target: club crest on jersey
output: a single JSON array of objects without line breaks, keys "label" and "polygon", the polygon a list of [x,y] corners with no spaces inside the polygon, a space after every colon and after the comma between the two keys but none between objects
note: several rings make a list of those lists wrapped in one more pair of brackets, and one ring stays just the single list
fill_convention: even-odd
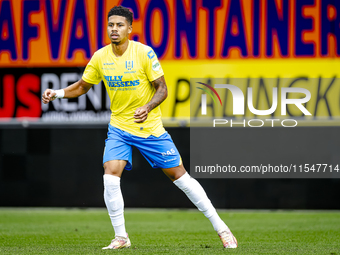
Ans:
[{"label": "club crest on jersey", "polygon": [[125,66],[127,70],[132,70],[133,68],[133,60],[129,60],[125,62]]}]

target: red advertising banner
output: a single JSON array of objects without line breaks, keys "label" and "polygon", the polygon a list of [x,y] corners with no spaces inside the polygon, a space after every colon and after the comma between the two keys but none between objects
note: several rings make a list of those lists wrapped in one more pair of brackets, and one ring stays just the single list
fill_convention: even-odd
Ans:
[{"label": "red advertising banner", "polygon": [[1,91],[0,104],[0,123],[11,121],[11,119],[35,121],[40,120],[43,122],[59,121],[63,122],[76,121],[80,121],[101,122],[108,123],[110,119],[110,101],[102,84],[94,86],[87,94],[75,99],[62,100],[57,99],[49,104],[42,104],[41,99],[41,92],[48,88],[57,89],[64,88],[73,83],[81,78],[83,70],[82,68],[71,68],[35,68],[30,70],[26,68],[8,68],[2,69],[4,74],[0,74],[0,87]]},{"label": "red advertising banner", "polygon": [[[340,64],[340,0],[162,0],[0,0],[0,119],[1,123],[24,118],[42,121],[99,121],[108,122],[110,111],[105,89],[102,85],[96,86],[79,99],[57,100],[47,106],[40,103],[41,92],[48,87],[56,89],[63,88],[80,78],[84,68],[96,50],[110,43],[107,33],[107,14],[113,6],[120,4],[131,9],[134,14],[133,31],[129,39],[142,42],[152,47],[160,59],[168,87],[169,96],[162,104],[163,119],[186,121],[190,115],[190,79],[197,77],[235,77],[239,78],[246,77],[302,77],[326,79],[339,76]],[[338,112],[329,114],[326,108],[317,115],[328,117],[340,116]]]}]

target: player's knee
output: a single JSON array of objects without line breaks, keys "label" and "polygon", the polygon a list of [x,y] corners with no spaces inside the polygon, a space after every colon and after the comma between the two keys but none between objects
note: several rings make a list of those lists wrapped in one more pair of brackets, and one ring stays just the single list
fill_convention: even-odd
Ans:
[{"label": "player's knee", "polygon": [[187,173],[182,163],[181,165],[177,167],[177,169],[174,174],[174,180],[176,180],[183,176],[186,172]]},{"label": "player's knee", "polygon": [[173,176],[173,180],[177,180],[183,176],[186,172],[175,172],[177,173]]},{"label": "player's knee", "polygon": [[105,162],[103,166],[104,168],[104,173],[116,176],[121,177],[121,175],[123,171],[126,164],[126,161],[122,160],[114,160],[106,162]]},{"label": "player's knee", "polygon": [[180,165],[180,166],[172,168],[164,169],[163,168],[163,172],[172,180],[170,181],[174,181],[182,177],[186,172],[185,167],[184,169],[183,165]]}]

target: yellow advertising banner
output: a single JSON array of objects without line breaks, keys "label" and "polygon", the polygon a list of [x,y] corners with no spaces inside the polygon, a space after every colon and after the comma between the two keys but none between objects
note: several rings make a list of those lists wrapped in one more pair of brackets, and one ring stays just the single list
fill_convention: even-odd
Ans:
[{"label": "yellow advertising banner", "polygon": [[[214,78],[225,78],[226,83],[231,82],[237,78],[243,78],[245,85],[247,78],[257,79],[264,78],[273,78],[273,80],[285,80],[287,82],[300,79],[294,86],[305,88],[311,92],[312,96],[311,100],[307,103],[307,107],[316,117],[340,117],[340,81],[339,77],[340,61],[336,59],[331,60],[321,60],[317,61],[301,60],[268,60],[228,61],[163,61],[162,64],[169,90],[169,97],[162,105],[163,116],[171,118],[183,118],[185,119],[190,117],[190,89],[191,91],[191,98],[199,92],[193,94],[194,88],[190,86],[190,78],[204,78],[209,79],[213,82]],[[258,91],[259,88],[258,83],[249,85],[253,88],[253,95],[260,94],[258,99],[263,104],[262,108],[266,109],[271,107],[265,99],[265,93],[269,94],[269,100],[271,100],[271,88],[275,84],[265,84],[266,91],[264,90]],[[226,112],[232,112],[232,100],[227,99]],[[287,86],[290,84],[281,84],[281,86]],[[217,114],[221,116],[221,111]]]}]

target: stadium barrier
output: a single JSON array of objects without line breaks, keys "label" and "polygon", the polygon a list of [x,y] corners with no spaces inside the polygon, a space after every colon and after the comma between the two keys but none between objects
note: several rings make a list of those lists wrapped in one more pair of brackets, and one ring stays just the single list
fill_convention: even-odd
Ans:
[{"label": "stadium barrier", "polygon": [[[24,127],[16,124],[8,125],[0,128],[0,206],[27,206],[104,207],[103,195],[102,164],[102,154],[108,126],[102,124],[85,126],[79,125],[61,125],[52,127],[40,125]],[[340,179],[199,179],[216,208],[279,209],[340,209],[339,201],[340,197]],[[256,145],[258,149],[251,152],[251,157],[261,157],[260,152],[265,151],[280,164],[291,163],[291,155],[308,160],[312,157],[317,157],[320,161],[332,159],[339,162],[340,153],[338,148],[340,127],[300,127],[287,132],[280,128],[247,129],[248,135],[241,129],[233,129],[228,147],[238,150],[246,145],[255,146],[247,137],[252,133],[259,137],[269,136],[273,139],[266,139],[260,144]],[[138,151],[134,150],[132,171],[124,171],[122,181],[122,189],[126,207],[189,208],[193,207],[184,194],[171,183],[160,169],[152,169]],[[186,168],[190,169],[190,128],[167,128],[179,150]],[[292,139],[298,136],[303,143],[299,146],[278,142]],[[246,165],[247,159],[246,154],[239,159]],[[313,154],[306,148],[311,146],[315,146]],[[225,157],[233,157],[231,148]]]}]

